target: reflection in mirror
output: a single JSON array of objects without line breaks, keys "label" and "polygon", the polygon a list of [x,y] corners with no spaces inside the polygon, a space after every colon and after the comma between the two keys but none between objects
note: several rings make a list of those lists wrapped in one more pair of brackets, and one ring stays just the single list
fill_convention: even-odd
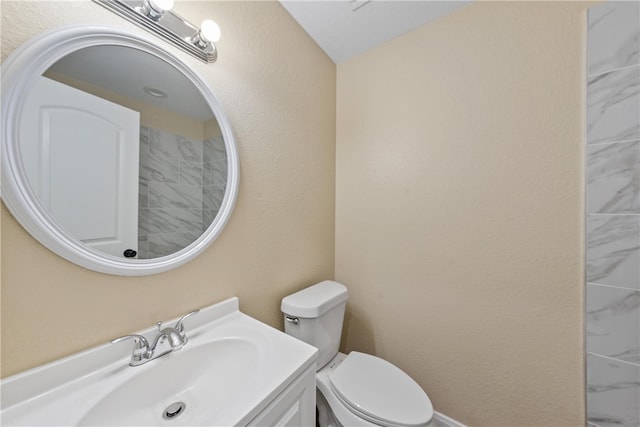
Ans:
[{"label": "reflection in mirror", "polygon": [[174,67],[153,55],[133,48],[113,45],[99,45],[78,50],[62,58],[46,71],[28,96],[20,122],[20,146],[23,163],[30,185],[42,205],[59,225],[84,243],[100,251],[114,256],[152,259],[172,254],[191,244],[207,229],[217,215],[225,192],[227,176],[227,155],[219,125],[206,101],[192,82]]}]

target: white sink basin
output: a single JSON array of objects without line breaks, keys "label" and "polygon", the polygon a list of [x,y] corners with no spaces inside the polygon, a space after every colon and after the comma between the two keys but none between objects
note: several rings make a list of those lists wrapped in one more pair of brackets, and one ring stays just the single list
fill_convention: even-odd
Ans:
[{"label": "white sink basin", "polygon": [[[211,419],[215,419],[217,413],[250,386],[258,366],[258,349],[255,344],[244,339],[234,338],[226,338],[172,353],[151,362],[138,374],[123,383],[95,405],[80,421],[79,425],[93,426],[98,425],[156,426],[171,422],[171,426],[177,421],[183,425],[200,425]],[[177,415],[169,419],[163,418],[165,410],[172,404],[179,402],[183,404]]]},{"label": "white sink basin", "polygon": [[[181,349],[136,367],[128,366],[132,342],[105,345],[2,380],[2,407],[0,422],[3,426],[15,425],[148,426],[244,425],[259,413],[287,384],[315,361],[317,350],[239,312],[237,297],[204,309],[184,322],[189,342]],[[145,336],[152,337],[155,331],[143,331]]]}]

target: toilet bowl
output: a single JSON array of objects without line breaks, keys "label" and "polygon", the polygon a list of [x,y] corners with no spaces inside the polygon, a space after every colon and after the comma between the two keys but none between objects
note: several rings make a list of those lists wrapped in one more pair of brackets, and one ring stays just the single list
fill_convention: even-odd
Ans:
[{"label": "toilet bowl", "polygon": [[411,377],[389,362],[375,356],[354,351],[348,354],[338,352],[347,297],[346,287],[334,281],[325,281],[283,298],[281,306],[285,321],[285,332],[318,348],[319,352],[316,377],[317,393],[318,425],[322,427],[354,426],[371,427],[377,426],[392,427],[432,427],[433,407],[427,395]]}]

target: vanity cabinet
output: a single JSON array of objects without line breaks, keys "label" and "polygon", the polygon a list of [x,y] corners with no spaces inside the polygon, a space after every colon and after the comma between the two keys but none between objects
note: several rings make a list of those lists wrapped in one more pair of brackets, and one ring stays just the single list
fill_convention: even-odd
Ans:
[{"label": "vanity cabinet", "polygon": [[246,425],[264,427],[270,426],[303,427],[307,426],[311,427],[315,426],[315,417],[316,413],[315,408],[316,389],[315,378],[315,364],[313,364],[301,374],[284,390],[260,413]]}]

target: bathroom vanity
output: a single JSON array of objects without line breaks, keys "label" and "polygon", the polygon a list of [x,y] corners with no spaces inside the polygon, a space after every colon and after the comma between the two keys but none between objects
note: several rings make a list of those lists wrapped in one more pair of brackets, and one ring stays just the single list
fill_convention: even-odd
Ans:
[{"label": "bathroom vanity", "polygon": [[[7,378],[1,382],[2,400],[0,423],[5,426],[135,425],[174,426],[182,425],[267,426],[276,425],[315,426],[315,373],[316,349],[240,312],[238,298],[232,298],[203,309],[183,322],[188,341],[183,347],[138,366],[130,366],[133,344],[130,340],[101,346]],[[152,342],[158,331],[156,327],[137,333]]]}]

